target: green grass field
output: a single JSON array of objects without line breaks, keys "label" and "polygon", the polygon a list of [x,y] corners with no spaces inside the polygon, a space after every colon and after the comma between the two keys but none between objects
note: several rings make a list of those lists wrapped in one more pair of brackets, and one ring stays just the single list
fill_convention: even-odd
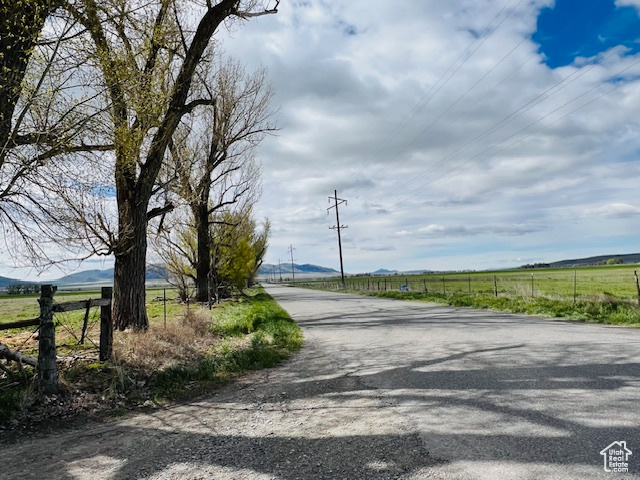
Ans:
[{"label": "green grass field", "polygon": [[[451,294],[492,295],[496,286],[499,296],[519,296],[565,298],[588,299],[596,299],[604,296],[630,300],[637,299],[638,295],[634,275],[637,266],[613,266],[611,267],[588,267],[569,269],[510,270],[505,271],[411,275],[370,276],[350,277],[346,279],[346,288],[353,290],[384,291],[399,290],[401,285],[406,284],[412,292]],[[338,278],[315,282],[307,282],[310,286],[323,284],[330,288],[339,284]]]},{"label": "green grass field", "polygon": [[[109,362],[97,362],[97,337],[100,329],[95,325],[86,338],[95,338],[79,347],[77,340],[84,313],[56,314],[56,339],[62,388],[66,395],[68,412],[82,413],[82,405],[90,405],[97,410],[119,412],[126,408],[138,408],[151,399],[158,403],[194,396],[208,391],[248,370],[271,367],[300,348],[303,342],[302,332],[285,311],[261,288],[248,289],[239,297],[226,300],[211,310],[202,305],[186,305],[177,302],[175,291],[167,289],[167,324],[163,325],[164,315],[163,288],[147,289],[147,310],[150,326],[146,333],[115,332],[113,356]],[[38,398],[33,368],[27,367],[21,373],[15,372],[0,379],[0,425],[19,412],[28,410]],[[20,315],[29,318],[37,313],[37,296],[0,298],[3,321],[13,321]],[[33,339],[33,328],[0,331],[0,341],[25,354],[37,356],[37,341]],[[84,291],[71,294],[57,294],[54,298],[58,303],[99,297],[99,292]],[[71,398],[79,392],[83,395],[81,402],[73,403]]]},{"label": "green grass field", "polygon": [[[640,326],[640,308],[638,304],[638,292],[634,275],[636,266],[610,266],[569,269],[550,269],[414,275],[394,275],[382,277],[360,276],[346,279],[345,291],[398,299],[436,302],[450,305],[547,316],[589,322]],[[325,289],[341,289],[339,278],[321,281],[300,283],[300,286]]]},{"label": "green grass field", "polygon": [[[0,295],[0,324],[15,321],[35,318],[39,316],[38,295]],[[164,302],[155,299],[163,296],[164,288],[148,288],[146,294],[147,312],[150,320],[164,318]],[[88,290],[73,292],[57,292],[54,297],[55,302],[60,303],[100,298],[101,294],[99,290]],[[85,311],[77,311],[64,314],[65,322],[76,323],[81,322],[84,316]],[[184,306],[171,301],[167,301],[167,316],[172,317],[184,310]],[[174,299],[177,295],[175,290],[167,287],[166,292],[167,299]],[[92,308],[91,316],[99,315],[99,308]]]}]

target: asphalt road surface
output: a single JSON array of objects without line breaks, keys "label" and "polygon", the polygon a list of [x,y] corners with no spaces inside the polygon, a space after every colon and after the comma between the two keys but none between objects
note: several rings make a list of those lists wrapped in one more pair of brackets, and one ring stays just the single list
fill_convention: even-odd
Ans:
[{"label": "asphalt road surface", "polygon": [[[640,479],[640,330],[553,321],[539,318],[280,287],[267,289],[304,329],[306,344],[302,351],[279,368],[253,373],[213,395],[184,405],[23,441],[0,448],[0,478],[5,479],[267,479],[592,479]],[[605,459],[627,465],[630,473],[605,472]]]}]

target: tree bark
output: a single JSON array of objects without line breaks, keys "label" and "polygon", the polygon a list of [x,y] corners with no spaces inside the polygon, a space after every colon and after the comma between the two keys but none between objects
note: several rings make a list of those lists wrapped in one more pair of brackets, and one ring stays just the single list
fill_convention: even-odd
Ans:
[{"label": "tree bark", "polygon": [[209,236],[209,218],[208,205],[199,203],[194,210],[194,214],[197,237],[196,283],[196,300],[199,302],[207,302],[209,299],[209,275],[211,267],[210,234]]},{"label": "tree bark", "polygon": [[135,205],[135,202],[127,208],[121,209],[119,238],[123,240],[115,254],[113,302],[114,302],[113,315],[116,328],[122,330],[132,327],[136,331],[145,331],[149,326],[145,303],[146,298],[145,283],[146,276],[147,226],[147,218],[146,203]]}]

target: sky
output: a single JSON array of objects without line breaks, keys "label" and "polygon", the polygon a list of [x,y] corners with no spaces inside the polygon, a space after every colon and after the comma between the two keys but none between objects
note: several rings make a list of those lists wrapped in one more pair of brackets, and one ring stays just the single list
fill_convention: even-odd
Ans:
[{"label": "sky", "polygon": [[[263,195],[255,210],[257,218],[269,218],[273,228],[265,263],[291,261],[287,250],[293,245],[295,263],[310,263],[339,269],[335,209],[328,210],[335,189],[346,203],[339,205],[346,273],[368,272],[381,268],[404,270],[476,270],[501,268],[594,255],[639,252],[640,182],[640,0],[402,0],[373,2],[369,0],[281,0],[278,14],[255,18],[216,34],[224,51],[253,69],[266,66],[276,94],[280,131],[261,143],[256,154],[262,165]],[[13,277],[24,272],[0,265],[0,275]],[[81,269],[109,267],[108,263],[85,262]],[[54,269],[39,278],[60,276]]]}]

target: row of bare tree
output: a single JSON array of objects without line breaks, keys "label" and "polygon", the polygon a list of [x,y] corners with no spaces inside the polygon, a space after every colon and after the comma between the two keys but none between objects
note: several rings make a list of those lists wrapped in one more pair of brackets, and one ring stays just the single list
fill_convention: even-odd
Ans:
[{"label": "row of bare tree", "polygon": [[114,322],[119,329],[146,330],[148,323],[145,305],[145,278],[149,237],[180,282],[195,281],[198,300],[204,300],[223,280],[240,285],[257,270],[266,246],[268,223],[259,232],[250,210],[260,192],[259,173],[253,151],[265,135],[276,130],[275,111],[269,106],[273,93],[263,69],[250,74],[237,62],[224,59],[212,36],[220,27],[235,28],[240,21],[277,12],[278,3],[254,0],[22,0],[0,3],[0,217],[7,247],[41,266],[60,259],[51,254],[51,244],[64,251],[64,258],[112,254],[115,259],[114,298]]}]

